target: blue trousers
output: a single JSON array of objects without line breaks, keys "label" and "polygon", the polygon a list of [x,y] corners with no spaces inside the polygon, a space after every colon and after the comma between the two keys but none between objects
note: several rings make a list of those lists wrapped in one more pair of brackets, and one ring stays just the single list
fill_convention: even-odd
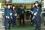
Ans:
[{"label": "blue trousers", "polygon": [[16,16],[13,16],[12,25],[15,26],[16,24]]},{"label": "blue trousers", "polygon": [[10,28],[9,29],[10,19],[6,18],[5,17],[4,26],[5,26],[5,30],[9,30]]},{"label": "blue trousers", "polygon": [[36,23],[35,30],[41,30],[41,17],[40,16],[36,16],[34,20],[35,25]]}]

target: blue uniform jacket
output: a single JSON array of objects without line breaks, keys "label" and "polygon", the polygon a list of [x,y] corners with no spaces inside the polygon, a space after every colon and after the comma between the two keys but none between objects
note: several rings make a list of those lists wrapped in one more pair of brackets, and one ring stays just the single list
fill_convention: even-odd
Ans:
[{"label": "blue uniform jacket", "polygon": [[[24,9],[20,9],[20,7],[17,11],[17,14],[22,15],[20,14],[25,14],[24,13]],[[22,12],[23,12],[23,13],[22,13]]]},{"label": "blue uniform jacket", "polygon": [[35,14],[37,11],[37,15],[40,15],[42,10],[40,9],[42,8],[36,8],[32,9],[33,11],[32,10],[34,16],[34,12]]},{"label": "blue uniform jacket", "polygon": [[16,12],[17,14],[16,10],[13,10],[13,16],[15,16]]},{"label": "blue uniform jacket", "polygon": [[12,9],[5,8],[4,14],[5,16],[9,16],[10,18],[10,13],[12,13]]},{"label": "blue uniform jacket", "polygon": [[[32,12],[33,12],[33,16],[32,20],[33,19],[37,19],[39,16],[40,18],[41,10],[42,12],[41,8],[34,8]],[[36,15],[34,15],[35,14],[36,12]]]}]

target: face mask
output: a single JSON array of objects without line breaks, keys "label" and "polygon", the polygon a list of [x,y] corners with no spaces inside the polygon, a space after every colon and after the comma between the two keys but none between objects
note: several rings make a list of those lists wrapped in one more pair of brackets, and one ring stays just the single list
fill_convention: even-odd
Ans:
[{"label": "face mask", "polygon": [[35,6],[38,6],[38,4],[35,4]]},{"label": "face mask", "polygon": [[13,9],[15,8],[14,6]]},{"label": "face mask", "polygon": [[10,6],[7,7],[10,8]]},{"label": "face mask", "polygon": [[15,7],[12,8],[15,9]]}]

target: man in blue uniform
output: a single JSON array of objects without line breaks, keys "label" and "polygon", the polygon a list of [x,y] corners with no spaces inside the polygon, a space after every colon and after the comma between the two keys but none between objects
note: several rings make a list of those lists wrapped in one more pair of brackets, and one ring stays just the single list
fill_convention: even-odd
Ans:
[{"label": "man in blue uniform", "polygon": [[22,5],[21,4],[17,11],[17,15],[18,13],[19,15],[20,20],[19,21],[21,26],[21,20],[23,20],[23,26],[25,24],[24,21],[24,10]]},{"label": "man in blue uniform", "polygon": [[[10,24],[11,22],[10,18],[12,18],[12,10],[10,9],[10,5],[8,5],[6,9],[5,7],[4,16],[5,14],[5,21],[4,26],[5,24],[5,30],[8,30],[10,29]],[[8,28],[9,28],[9,29],[8,29]]]},{"label": "man in blue uniform", "polygon": [[5,30],[7,30],[8,26],[7,28],[8,24],[7,26],[6,14],[7,10],[7,5],[5,5],[4,16],[4,20],[5,18],[4,22]]},{"label": "man in blue uniform", "polygon": [[13,16],[13,11],[12,4],[10,4],[10,10],[9,8],[10,12],[10,16],[9,25],[9,29],[10,29],[12,22],[13,19],[12,14]]},{"label": "man in blue uniform", "polygon": [[33,17],[32,20],[33,18],[35,25],[36,23],[35,30],[41,30],[41,15],[40,17],[41,11],[41,7],[40,9],[39,5],[37,1],[35,4],[35,7],[32,12],[33,16]]},{"label": "man in blue uniform", "polygon": [[16,19],[17,13],[16,12],[16,8],[17,7],[13,6],[13,18],[12,22],[13,28],[16,24]]},{"label": "man in blue uniform", "polygon": [[[31,25],[34,25],[34,21],[32,20],[33,16],[33,15],[30,11],[31,19]],[[31,11],[33,11],[35,7],[35,3],[34,3],[31,9]]]}]

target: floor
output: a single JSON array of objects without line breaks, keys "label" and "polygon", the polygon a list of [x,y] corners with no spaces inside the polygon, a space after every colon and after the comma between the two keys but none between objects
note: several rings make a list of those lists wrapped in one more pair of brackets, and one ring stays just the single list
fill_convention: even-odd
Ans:
[{"label": "floor", "polygon": [[11,27],[11,29],[9,30],[34,30],[34,27],[32,26],[17,26],[15,27]]}]

